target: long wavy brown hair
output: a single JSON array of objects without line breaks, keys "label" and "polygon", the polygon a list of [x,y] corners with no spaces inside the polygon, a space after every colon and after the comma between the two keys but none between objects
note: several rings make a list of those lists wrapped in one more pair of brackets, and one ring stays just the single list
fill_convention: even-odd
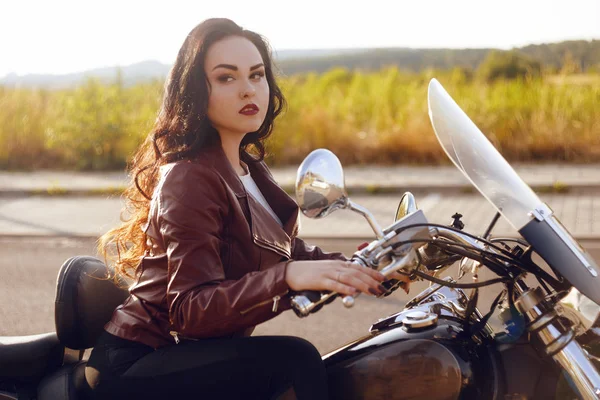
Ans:
[{"label": "long wavy brown hair", "polygon": [[246,133],[240,145],[240,157],[247,162],[263,161],[265,154],[264,142],[272,133],[274,120],[285,106],[285,100],[274,76],[270,46],[265,38],[254,32],[244,29],[229,19],[216,18],[203,21],[189,33],[179,51],[175,62],[166,80],[161,108],[152,129],[129,163],[127,168],[131,181],[123,194],[126,204],[121,225],[101,236],[98,242],[98,249],[108,264],[113,263],[115,278],[135,278],[141,258],[149,250],[144,229],[147,224],[151,198],[159,178],[159,166],[178,160],[192,159],[197,156],[200,149],[218,139],[218,133],[207,118],[207,112],[210,88],[204,69],[205,55],[212,44],[229,36],[241,36],[251,41],[261,54],[270,91],[269,106],[263,123],[258,131]]}]

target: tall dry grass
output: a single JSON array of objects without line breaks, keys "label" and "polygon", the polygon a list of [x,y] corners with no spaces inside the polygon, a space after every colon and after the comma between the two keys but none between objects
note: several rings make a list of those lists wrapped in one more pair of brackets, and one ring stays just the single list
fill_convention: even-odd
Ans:
[{"label": "tall dry grass", "polygon": [[[345,165],[357,163],[378,163],[385,164],[446,162],[446,158],[436,140],[427,115],[427,84],[435,76],[471,118],[509,160],[531,161],[587,162],[600,160],[600,76],[546,77],[534,80],[519,80],[490,83],[472,80],[460,68],[449,72],[427,71],[420,74],[409,74],[392,67],[376,72],[351,72],[337,68],[321,75],[309,74],[286,77],[280,81],[289,104],[288,109],[276,123],[276,130],[268,144],[271,165],[296,164],[312,149],[326,147],[335,152]],[[159,106],[163,81],[125,87],[118,82],[108,85],[90,80],[78,88],[56,91],[0,88],[0,169],[62,168],[103,170],[122,168],[151,127]]]}]

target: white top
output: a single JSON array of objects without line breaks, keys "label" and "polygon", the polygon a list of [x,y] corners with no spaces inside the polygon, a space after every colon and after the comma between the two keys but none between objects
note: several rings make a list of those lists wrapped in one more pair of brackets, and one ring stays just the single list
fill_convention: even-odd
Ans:
[{"label": "white top", "polygon": [[264,197],[262,193],[249,173],[245,175],[239,176],[240,179],[248,192],[264,207],[280,226],[283,226],[281,221],[272,209]]}]

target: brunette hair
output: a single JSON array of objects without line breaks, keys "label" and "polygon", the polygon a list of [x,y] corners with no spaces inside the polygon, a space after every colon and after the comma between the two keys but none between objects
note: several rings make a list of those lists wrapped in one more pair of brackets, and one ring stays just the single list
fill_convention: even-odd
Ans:
[{"label": "brunette hair", "polygon": [[109,231],[99,239],[98,248],[107,261],[113,258],[116,276],[134,278],[140,259],[148,249],[144,227],[148,220],[151,196],[159,179],[159,166],[170,162],[195,158],[201,148],[218,140],[218,133],[207,118],[207,112],[210,86],[204,70],[205,55],[212,44],[229,36],[245,37],[257,47],[265,66],[265,75],[270,91],[268,109],[262,125],[257,131],[245,134],[240,146],[240,158],[247,162],[262,161],[265,155],[264,142],[272,132],[274,120],[280,113],[285,105],[285,99],[275,80],[270,47],[265,38],[254,32],[244,29],[229,19],[215,18],[204,21],[191,30],[180,49],[165,84],[162,104],[153,127],[146,139],[137,151],[128,166],[128,171],[132,180],[124,192],[126,204],[125,211],[131,215],[118,227]]}]

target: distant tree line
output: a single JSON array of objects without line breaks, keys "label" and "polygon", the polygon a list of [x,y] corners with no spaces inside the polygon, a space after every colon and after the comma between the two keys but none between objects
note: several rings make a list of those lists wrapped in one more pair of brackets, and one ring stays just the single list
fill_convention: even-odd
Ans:
[{"label": "distant tree line", "polygon": [[[506,51],[494,49],[416,49],[404,48],[382,49],[370,49],[354,53],[323,57],[281,60],[278,64],[282,72],[286,75],[311,72],[321,73],[336,67],[341,67],[351,70],[377,71],[384,67],[393,66],[405,71],[420,72],[427,69],[450,70],[457,67],[474,73],[481,68],[488,71],[481,71],[480,75],[487,76],[491,79],[498,77],[519,77],[525,75],[536,75],[544,70],[550,73],[556,73],[569,68],[569,73],[584,72],[600,72],[600,40],[585,41],[580,40],[538,45],[531,45]],[[504,64],[505,70],[501,69]]]}]

